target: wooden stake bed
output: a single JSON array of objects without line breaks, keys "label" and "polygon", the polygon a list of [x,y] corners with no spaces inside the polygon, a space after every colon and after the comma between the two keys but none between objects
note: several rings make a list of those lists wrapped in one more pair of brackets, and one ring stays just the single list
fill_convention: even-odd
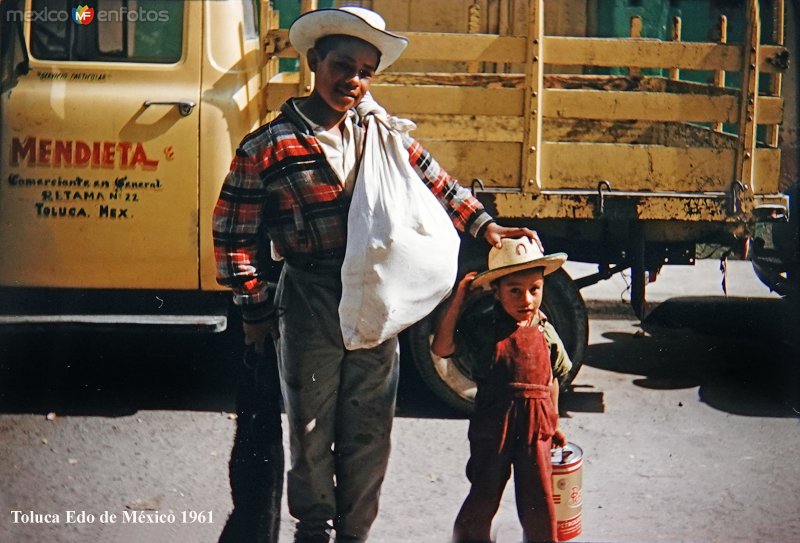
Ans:
[{"label": "wooden stake bed", "polygon": [[[779,190],[780,152],[774,135],[782,119],[784,103],[780,93],[780,75],[786,68],[786,50],[780,45],[761,45],[758,1],[747,2],[745,43],[729,43],[722,33],[718,42],[686,42],[680,41],[680,18],[675,20],[671,41],[640,38],[600,38],[545,35],[543,17],[547,15],[542,1],[513,2],[504,8],[517,16],[512,24],[477,9],[479,2],[445,2],[464,9],[464,28],[420,33],[407,3],[374,1],[373,8],[381,12],[394,30],[392,19],[406,23],[398,29],[410,38],[410,46],[394,71],[381,74],[372,84],[373,95],[393,114],[413,119],[419,127],[415,135],[448,171],[468,186],[473,179],[481,179],[488,194],[481,196],[500,217],[516,219],[597,219],[616,206],[599,208],[601,180],[604,204],[617,199],[628,201],[620,218],[648,221],[713,222],[730,233],[747,231],[755,207],[788,204]],[[304,93],[309,78],[302,68],[299,74],[282,73],[273,78],[267,91],[268,108],[275,111],[287,97]],[[268,46],[275,58],[296,56],[283,29],[273,31]],[[709,84],[679,80],[681,70],[708,70]],[[737,71],[743,90],[724,86],[723,74]],[[491,25],[480,23],[480,17],[495,17],[498,34],[474,32]],[[592,71],[624,68],[629,75],[593,75]],[[759,91],[758,82],[760,73],[769,74],[770,85]],[[641,21],[633,21],[631,35],[640,36]],[[768,127],[764,141],[756,139],[760,125]],[[666,76],[640,75],[660,67]],[[500,27],[523,35],[501,35]],[[544,73],[576,70],[588,73]],[[463,18],[453,15],[454,27]]]}]

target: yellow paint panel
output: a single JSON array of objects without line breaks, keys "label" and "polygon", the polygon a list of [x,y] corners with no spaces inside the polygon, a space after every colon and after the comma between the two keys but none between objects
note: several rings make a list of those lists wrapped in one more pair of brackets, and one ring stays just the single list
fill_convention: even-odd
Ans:
[{"label": "yellow paint panel", "polygon": [[[738,116],[737,97],[651,92],[614,91],[563,89],[544,89],[544,117],[559,118],[612,120],[610,121],[631,120],[675,122],[715,122],[736,123]],[[423,86],[387,85],[377,83],[372,86],[373,95],[391,112],[413,116],[437,114],[456,115],[522,116],[523,91],[515,88],[475,88],[447,86]],[[274,112],[287,99],[297,94],[297,75],[282,73],[270,82],[267,93],[267,109]],[[783,98],[761,96],[758,100],[758,124],[779,124],[783,119]]]},{"label": "yellow paint panel", "polygon": [[432,114],[521,116],[523,111],[523,91],[519,89],[487,89],[464,87],[431,86],[411,87],[399,85],[389,85],[373,84],[371,90],[376,99],[388,110],[397,115]]},{"label": "yellow paint panel", "polygon": [[[576,65],[611,67],[634,66],[644,68],[675,68],[701,70],[721,70],[737,72],[741,69],[742,45],[695,42],[676,42],[652,40],[635,40],[623,38],[595,38],[548,36],[545,40],[545,62],[549,64]],[[775,46],[762,46],[760,52],[761,61],[759,70],[765,72],[775,72],[780,71],[767,60],[785,49]]]},{"label": "yellow paint panel", "polygon": [[520,152],[520,145],[511,143],[475,143],[430,141],[420,140],[422,144],[434,157],[447,172],[460,181],[462,185],[469,187],[473,179],[478,178],[482,179],[487,187],[494,186],[516,186],[519,178]]},{"label": "yellow paint panel", "polygon": [[[735,72],[741,71],[741,46],[736,44],[724,44],[701,42],[678,42],[651,40],[633,40],[625,38],[606,38],[546,36],[544,40],[544,63],[553,65],[614,67],[671,68],[702,70],[721,70]],[[499,36],[492,34],[463,34],[420,32],[398,32],[409,38],[409,45],[402,57],[403,61],[419,60],[438,61],[480,61],[524,64],[526,56],[526,38],[518,36]],[[271,43],[276,44],[275,54],[280,57],[296,57],[297,53],[288,41],[288,31],[283,29],[270,31]],[[785,50],[782,46],[761,46],[759,72],[776,73],[781,71],[769,60]]]},{"label": "yellow paint panel", "polygon": [[759,194],[773,194],[781,192],[780,185],[781,151],[778,147],[769,149],[756,149],[755,156],[754,193]]},{"label": "yellow paint panel", "polygon": [[[522,116],[523,90],[513,88],[480,88],[430,85],[424,86],[390,85],[376,83],[371,86],[371,91],[377,100],[393,114],[410,116],[421,115],[480,115],[503,116]],[[280,73],[268,83],[266,102],[268,111],[276,111],[289,98],[297,95],[297,73]]]},{"label": "yellow paint panel", "polygon": [[[724,194],[698,196],[686,194],[663,194],[629,193],[625,195],[608,196],[604,202],[607,207],[616,217],[652,221],[675,221],[675,225],[683,222],[696,224],[706,222],[714,222],[715,231],[720,224],[729,223],[729,228],[739,228],[742,223],[739,219],[728,215]],[[499,217],[515,219],[575,219],[594,220],[598,218],[598,200],[596,192],[578,191],[544,191],[536,197],[520,193],[501,193],[490,196]],[[696,230],[692,230],[692,240],[696,239]]]},{"label": "yellow paint panel", "polygon": [[[268,83],[266,91],[266,107],[267,111],[278,111],[283,103],[290,98],[298,95],[297,77],[297,73],[289,74],[281,73]],[[294,75],[294,82],[286,81],[290,79],[285,75]]]},{"label": "yellow paint panel", "polygon": [[[738,102],[735,96],[714,96],[648,92],[625,92],[586,90],[546,89],[544,103],[545,116],[551,117],[612,120],[628,120],[695,122],[715,122],[736,123],[738,119]],[[781,122],[783,105],[783,99],[772,97],[762,97],[758,98],[757,118],[758,124],[776,124]]]},{"label": "yellow paint panel", "polygon": [[[433,32],[397,32],[409,38],[409,44],[400,59],[404,61],[478,61],[523,63],[525,59],[526,41],[525,37],[509,36],[499,36],[491,34],[464,34]],[[278,29],[269,32],[269,42],[273,54],[280,58],[295,58],[299,55],[288,40],[288,30]]]},{"label": "yellow paint panel", "polygon": [[[63,288],[162,289],[198,289],[198,147],[202,38],[202,32],[188,30],[203,27],[203,3],[187,2],[184,8],[184,53],[176,64],[146,64],[127,62],[55,62],[31,59],[31,71],[20,78],[16,88],[3,96],[0,208],[0,285]],[[196,104],[189,115],[182,116],[173,102],[188,99]]]},{"label": "yellow paint panel", "polygon": [[478,116],[456,115],[430,115],[423,114],[412,117],[418,127],[413,134],[415,138],[430,140],[486,142],[512,142],[521,143],[523,126],[522,117],[516,116]]},{"label": "yellow paint panel", "polygon": [[[734,178],[735,150],[711,148],[685,148],[638,145],[581,143],[546,143],[544,147],[543,164],[543,184],[546,189],[594,189],[600,180],[609,180],[612,190],[635,191],[664,191],[693,192],[726,191]],[[776,192],[777,186],[781,151],[774,149],[759,149],[756,156],[758,182],[757,192]]]},{"label": "yellow paint panel", "polygon": [[[249,38],[238,32],[241,24],[243,4],[235,2],[207,2],[206,6],[209,11],[203,21],[207,29],[206,50],[210,53],[203,58],[201,89],[204,104],[200,109],[199,168],[200,287],[204,290],[223,289],[216,281],[216,266],[213,250],[212,215],[224,179],[229,170],[235,149],[245,135],[259,125],[263,113],[264,87],[261,72],[262,55],[259,51],[258,37]],[[276,13],[263,4],[261,14],[265,28],[271,25]],[[274,66],[265,66],[265,73]],[[241,40],[230,39],[240,35]]]},{"label": "yellow paint panel", "polygon": [[525,37],[507,36],[500,36],[489,34],[447,34],[408,32],[403,34],[409,38],[409,45],[402,58],[406,60],[435,60],[500,62],[521,63],[525,62],[526,42]]}]

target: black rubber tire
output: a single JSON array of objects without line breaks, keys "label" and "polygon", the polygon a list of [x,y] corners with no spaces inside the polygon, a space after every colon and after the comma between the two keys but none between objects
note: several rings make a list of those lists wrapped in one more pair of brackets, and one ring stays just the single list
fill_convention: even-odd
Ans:
[{"label": "black rubber tire", "polygon": [[[467,363],[463,360],[439,358],[431,353],[432,329],[438,315],[436,311],[410,329],[408,333],[408,343],[412,351],[412,357],[422,379],[436,396],[449,406],[465,413],[472,412],[476,386]],[[556,328],[574,365],[568,376],[561,384],[562,391],[567,389],[577,374],[582,364],[588,340],[589,327],[586,307],[579,291],[566,271],[560,269],[546,277],[542,309]],[[463,314],[471,320],[491,327],[492,296],[488,293],[468,305]]]},{"label": "black rubber tire", "polygon": [[764,248],[765,242],[757,237],[752,238],[750,242],[750,256],[755,274],[771,290],[783,297],[797,301],[800,296],[800,221],[798,217],[800,213],[800,183],[795,183],[785,192],[789,197],[790,202],[789,211],[789,220],[785,222],[770,223],[768,227],[769,235],[771,239],[770,248]]}]

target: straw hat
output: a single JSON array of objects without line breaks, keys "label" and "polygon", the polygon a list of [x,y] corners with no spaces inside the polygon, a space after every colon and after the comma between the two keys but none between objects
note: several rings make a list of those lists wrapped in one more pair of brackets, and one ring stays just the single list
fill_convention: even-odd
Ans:
[{"label": "straw hat", "polygon": [[308,12],[296,19],[289,29],[289,40],[298,52],[305,55],[313,48],[317,40],[327,35],[344,35],[351,36],[364,40],[378,49],[381,53],[381,59],[376,71],[380,72],[398,59],[408,44],[407,38],[385,31],[385,20],[376,12],[363,8],[350,6],[337,9],[320,9]]},{"label": "straw hat", "polygon": [[490,250],[488,258],[488,270],[477,275],[471,284],[476,288],[489,289],[492,282],[506,275],[532,268],[540,267],[544,268],[544,275],[549,274],[561,267],[567,260],[567,253],[556,253],[548,255],[544,255],[537,244],[526,237],[520,238],[506,238],[502,240],[502,245],[500,249],[494,247]]}]

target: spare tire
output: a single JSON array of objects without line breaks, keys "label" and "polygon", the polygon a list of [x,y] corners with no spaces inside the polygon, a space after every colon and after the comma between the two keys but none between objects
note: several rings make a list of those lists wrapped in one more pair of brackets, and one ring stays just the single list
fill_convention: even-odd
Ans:
[{"label": "spare tire", "polygon": [[[437,397],[448,405],[465,413],[472,412],[476,389],[471,362],[465,358],[440,358],[430,351],[434,324],[438,317],[438,310],[409,330],[408,339],[414,362],[422,379]],[[577,287],[565,270],[559,269],[546,277],[542,309],[557,330],[573,363],[570,373],[561,384],[562,390],[568,388],[581,367],[588,341],[588,317],[585,304]],[[492,295],[488,293],[469,302],[459,321],[460,332],[471,336],[478,332],[468,328],[478,326],[485,330],[491,327],[493,300]]]}]

